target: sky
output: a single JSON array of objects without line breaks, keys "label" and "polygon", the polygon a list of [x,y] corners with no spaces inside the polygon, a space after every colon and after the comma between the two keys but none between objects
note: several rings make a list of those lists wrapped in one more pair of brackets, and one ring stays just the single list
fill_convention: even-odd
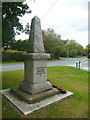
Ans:
[{"label": "sky", "polygon": [[[25,14],[21,19],[20,17],[20,21],[24,26],[28,23],[31,24],[31,20],[34,16],[38,16],[41,20],[41,28],[46,30],[48,28],[53,28],[57,34],[61,35],[61,39],[65,40],[67,39],[71,39],[76,40],[76,42],[80,44],[85,48],[88,43],[88,2],[90,1],[86,0],[34,0],[26,0],[26,2],[31,10],[32,10],[32,13],[28,14]],[[22,39],[22,40],[30,38],[29,37],[29,35],[21,34],[20,36],[16,36],[16,39]]]}]

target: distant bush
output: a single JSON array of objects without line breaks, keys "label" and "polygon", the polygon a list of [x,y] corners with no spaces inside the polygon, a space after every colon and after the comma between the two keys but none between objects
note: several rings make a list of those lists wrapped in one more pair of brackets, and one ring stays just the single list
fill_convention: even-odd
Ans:
[{"label": "distant bush", "polygon": [[88,56],[89,60],[90,58],[90,53]]},{"label": "distant bush", "polygon": [[2,62],[6,62],[15,61],[23,61],[24,60],[23,55],[22,53],[26,53],[21,51],[20,51],[6,50],[4,51],[2,51]]}]

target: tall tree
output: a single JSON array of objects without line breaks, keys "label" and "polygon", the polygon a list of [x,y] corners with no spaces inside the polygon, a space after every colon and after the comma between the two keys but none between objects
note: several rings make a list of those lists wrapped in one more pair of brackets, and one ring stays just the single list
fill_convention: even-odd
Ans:
[{"label": "tall tree", "polygon": [[88,58],[90,58],[90,45],[89,43],[86,47],[86,51],[87,51]]},{"label": "tall tree", "polygon": [[68,40],[68,42],[66,46],[67,46],[67,56],[72,57],[79,56],[83,56],[84,52],[84,50],[83,46],[78,43],[74,40]]},{"label": "tall tree", "polygon": [[[23,26],[19,21],[19,17],[21,17],[26,13],[30,13],[31,11],[29,9],[28,5],[24,3],[20,2],[3,2],[2,5],[2,47],[7,48],[9,48],[13,44],[15,40],[15,36],[16,34],[20,34],[20,31],[23,31]],[[27,11],[28,10],[30,11]]]},{"label": "tall tree", "polygon": [[52,58],[58,58],[64,54],[64,44],[62,40],[61,41],[61,36],[55,33],[56,32],[52,29],[48,28],[47,30],[43,30],[42,32],[43,34],[43,38],[45,50],[45,52],[50,53]]},{"label": "tall tree", "polygon": [[25,27],[25,31],[24,29],[25,34],[28,34],[29,36],[30,32],[30,26],[28,22]]},{"label": "tall tree", "polygon": [[23,51],[27,51],[29,43],[29,41],[27,40],[19,40],[15,41],[15,42],[12,47],[13,50]]}]

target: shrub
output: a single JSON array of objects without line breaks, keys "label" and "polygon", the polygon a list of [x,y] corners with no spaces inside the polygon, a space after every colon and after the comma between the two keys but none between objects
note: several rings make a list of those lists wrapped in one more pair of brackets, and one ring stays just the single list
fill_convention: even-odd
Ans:
[{"label": "shrub", "polygon": [[90,55],[88,55],[89,60],[90,59]]},{"label": "shrub", "polygon": [[4,51],[2,51],[2,62],[6,62],[15,61],[23,61],[24,60],[22,52],[23,53],[25,52],[20,51],[6,50]]}]

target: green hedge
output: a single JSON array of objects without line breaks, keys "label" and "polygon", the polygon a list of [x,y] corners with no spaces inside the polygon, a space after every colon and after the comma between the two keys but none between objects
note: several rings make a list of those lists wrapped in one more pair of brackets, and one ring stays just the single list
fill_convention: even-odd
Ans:
[{"label": "green hedge", "polygon": [[88,52],[88,57],[90,60],[90,52]]},{"label": "green hedge", "polygon": [[21,51],[20,51],[6,50],[4,51],[2,51],[2,62],[6,62],[15,61],[23,61],[24,60],[23,55],[22,53],[26,53]]},{"label": "green hedge", "polygon": [[88,55],[89,60],[90,59],[90,55]]}]

